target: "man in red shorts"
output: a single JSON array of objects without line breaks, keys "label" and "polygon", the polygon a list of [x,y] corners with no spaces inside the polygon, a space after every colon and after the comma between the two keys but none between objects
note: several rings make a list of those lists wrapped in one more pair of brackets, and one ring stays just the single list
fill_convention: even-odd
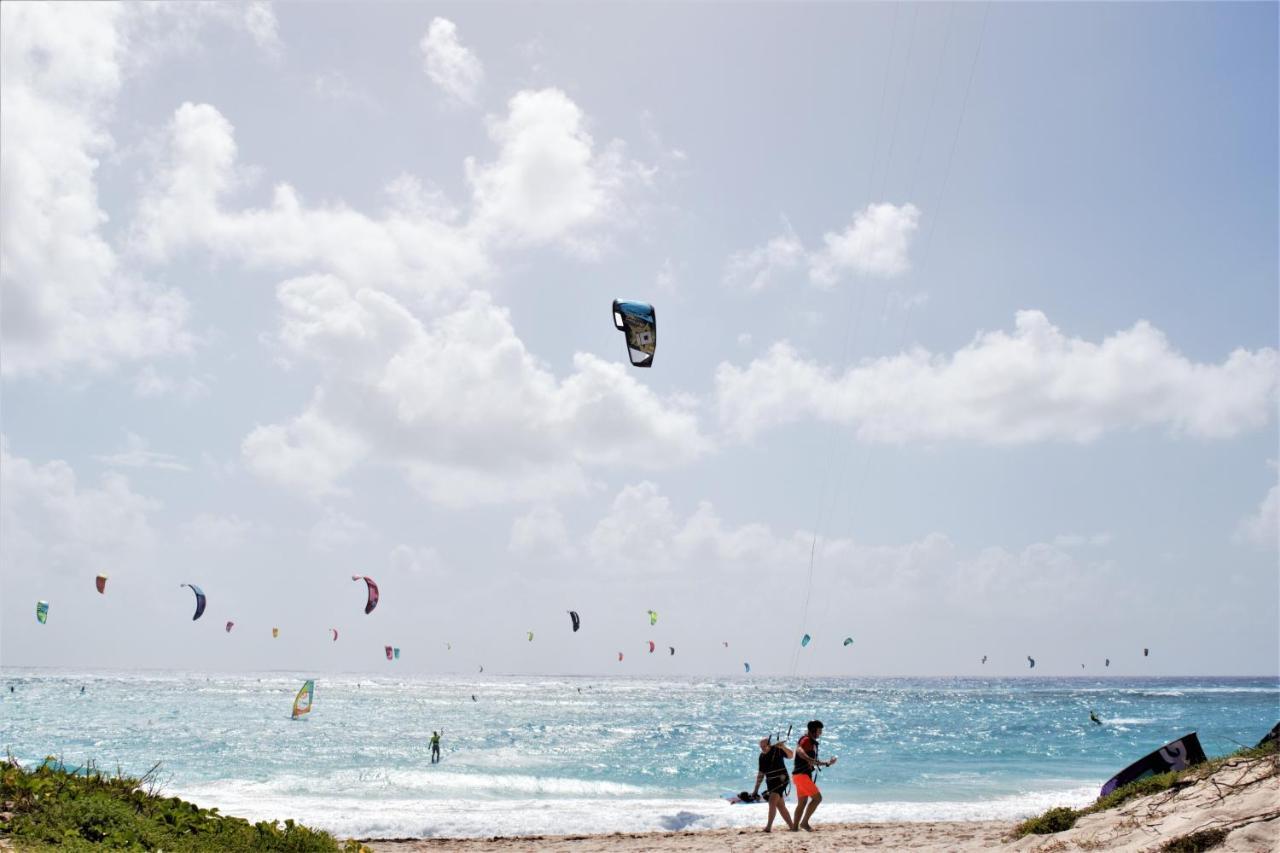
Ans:
[{"label": "man in red shorts", "polygon": [[803,829],[807,831],[813,831],[809,823],[809,819],[822,800],[822,795],[813,779],[817,767],[833,765],[836,761],[834,757],[826,761],[818,760],[818,742],[824,726],[821,721],[814,720],[807,723],[807,733],[801,737],[795,750],[792,780],[795,785],[797,796],[793,830]]}]

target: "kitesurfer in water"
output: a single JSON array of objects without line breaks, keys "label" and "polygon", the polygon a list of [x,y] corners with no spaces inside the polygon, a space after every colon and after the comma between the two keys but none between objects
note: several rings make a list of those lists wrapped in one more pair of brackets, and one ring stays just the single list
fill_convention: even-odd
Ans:
[{"label": "kitesurfer in water", "polygon": [[764,832],[770,832],[776,813],[780,812],[788,828],[794,830],[795,824],[784,801],[789,784],[788,776],[784,758],[793,758],[793,752],[781,741],[774,743],[768,736],[759,741],[761,753],[758,760],[758,771],[754,788],[750,797],[753,801],[759,799],[759,791],[762,780],[766,785],[766,795],[769,805],[767,820]]},{"label": "kitesurfer in water", "polygon": [[441,732],[433,731],[430,739],[431,759],[431,763],[435,764],[439,762],[441,753],[440,746]]},{"label": "kitesurfer in water", "polygon": [[1098,725],[1103,725],[1103,723],[1097,715],[1095,711],[1090,711],[1090,718],[1092,722]]},{"label": "kitesurfer in water", "polygon": [[836,763],[836,757],[822,762],[818,756],[818,742],[824,729],[821,721],[814,720],[807,723],[807,733],[799,739],[796,750],[792,778],[795,784],[797,795],[797,802],[792,827],[793,831],[800,829],[813,831],[808,821],[822,800],[822,795],[815,783],[814,778],[818,767],[828,767]]}]

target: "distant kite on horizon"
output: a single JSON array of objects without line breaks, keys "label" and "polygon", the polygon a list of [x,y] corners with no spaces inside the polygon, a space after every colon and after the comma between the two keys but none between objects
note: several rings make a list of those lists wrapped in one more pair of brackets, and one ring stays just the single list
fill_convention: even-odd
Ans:
[{"label": "distant kite on horizon", "polygon": [[329,629],[332,635],[332,641],[334,642],[338,641],[339,633],[338,629],[334,628]]},{"label": "distant kite on horizon", "polygon": [[983,655],[982,660],[981,658],[981,663],[985,665],[988,659],[988,655]]},{"label": "distant kite on horizon", "polygon": [[568,611],[571,619],[572,629],[575,633],[579,631],[580,627],[580,621],[579,614],[573,610]]},{"label": "distant kite on horizon", "polygon": [[1026,656],[1029,663],[1029,668],[1034,668],[1036,664],[1035,659],[1030,656]]},{"label": "distant kite on horizon", "polygon": [[95,579],[95,584],[97,591],[101,594],[105,594],[105,590],[108,577],[106,574],[98,574]]},{"label": "distant kite on horizon", "polygon": [[651,626],[655,625],[658,620],[658,613],[653,610],[648,610],[647,613]]},{"label": "distant kite on horizon", "polygon": [[235,625],[234,621],[227,621],[225,627],[225,632],[230,633]]},{"label": "distant kite on horizon", "polygon": [[49,607],[49,602],[42,600],[38,600],[36,608],[36,615],[37,619],[40,624],[46,624],[47,622]]}]

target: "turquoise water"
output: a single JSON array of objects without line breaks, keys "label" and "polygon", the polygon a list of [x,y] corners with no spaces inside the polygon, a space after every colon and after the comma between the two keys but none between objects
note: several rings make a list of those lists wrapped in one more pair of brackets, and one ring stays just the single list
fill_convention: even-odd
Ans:
[{"label": "turquoise water", "polygon": [[[1280,682],[1272,678],[1050,679],[688,679],[526,677],[390,679],[351,675],[316,678],[315,711],[301,722],[288,719],[293,695],[308,674],[78,673],[7,669],[0,673],[0,743],[25,763],[50,754],[141,774],[160,760],[166,791],[251,818],[294,818],[350,836],[472,835],[694,828],[753,823],[763,819],[758,807],[726,804],[720,794],[753,786],[757,739],[794,725],[792,743],[806,720],[817,717],[827,724],[821,753],[841,760],[818,778],[827,798],[818,815],[828,820],[1013,819],[1054,805],[1086,803],[1115,770],[1172,739],[1195,729],[1210,756],[1255,743],[1280,717]],[[443,728],[444,761],[429,765],[428,737]],[[1101,728],[1088,722],[1091,708],[1107,723]]]}]

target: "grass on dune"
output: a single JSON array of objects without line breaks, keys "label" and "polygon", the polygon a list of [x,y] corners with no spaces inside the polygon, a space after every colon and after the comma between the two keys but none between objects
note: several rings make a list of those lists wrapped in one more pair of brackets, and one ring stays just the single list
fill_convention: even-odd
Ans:
[{"label": "grass on dune", "polygon": [[[1232,762],[1248,761],[1277,756],[1280,752],[1280,744],[1274,741],[1264,746],[1246,748],[1186,769],[1140,779],[1119,788],[1083,809],[1064,807],[1053,808],[1040,815],[1023,821],[1014,829],[1014,837],[1022,837],[1030,834],[1045,835],[1072,829],[1079,817],[1115,808],[1130,800],[1193,784]],[[1210,849],[1206,847],[1197,848],[1190,846],[1184,849]]]},{"label": "grass on dune", "polygon": [[34,769],[25,769],[10,757],[0,768],[0,835],[20,850],[58,849],[72,851],[108,848],[138,850],[193,851],[285,851],[289,853],[359,853],[368,849],[354,841],[338,842],[330,834],[299,825],[292,820],[251,823],[244,819],[220,815],[217,809],[205,809],[174,797],[160,796],[154,769],[140,779],[102,772],[92,765],[70,769],[51,757]]}]

